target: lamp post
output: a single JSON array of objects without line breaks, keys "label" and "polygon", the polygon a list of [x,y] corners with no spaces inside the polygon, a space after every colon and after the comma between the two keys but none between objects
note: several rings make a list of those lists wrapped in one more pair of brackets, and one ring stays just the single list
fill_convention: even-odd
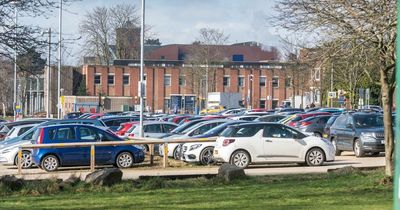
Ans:
[{"label": "lamp post", "polygon": [[144,83],[143,79],[144,75],[144,30],[145,24],[144,26],[145,20],[145,0],[140,1],[142,5],[141,12],[141,26],[140,43],[141,47],[140,48],[140,80],[139,87],[140,107],[140,111],[139,130],[139,137],[143,137],[143,116],[144,100],[144,96],[143,92],[145,91],[144,88]]},{"label": "lamp post", "polygon": [[18,9],[17,7],[18,1],[13,1],[10,3],[14,4],[14,17],[15,21],[14,25],[15,29],[14,44],[14,90],[13,101],[13,105],[14,121],[16,120],[16,116],[17,112],[16,108],[17,102],[17,42],[16,44],[17,38],[17,31],[18,13]]},{"label": "lamp post", "polygon": [[48,56],[47,71],[46,90],[47,88],[46,106],[47,111],[46,112],[46,118],[50,118],[50,108],[51,110],[50,101],[50,92],[51,94],[50,87],[50,81],[51,73],[50,75],[51,67],[51,28],[49,28],[48,31],[43,32],[42,34],[48,34]]},{"label": "lamp post", "polygon": [[248,75],[248,106],[249,110],[251,110],[253,106],[252,105],[252,98],[253,100],[252,96],[253,82],[254,75],[253,74],[249,74],[251,75]]},{"label": "lamp post", "polygon": [[57,86],[57,118],[60,119],[61,115],[61,102],[60,98],[61,94],[61,86],[60,82],[61,76],[61,61],[62,43],[62,0],[60,0],[59,13],[59,34],[58,53],[58,67]]}]

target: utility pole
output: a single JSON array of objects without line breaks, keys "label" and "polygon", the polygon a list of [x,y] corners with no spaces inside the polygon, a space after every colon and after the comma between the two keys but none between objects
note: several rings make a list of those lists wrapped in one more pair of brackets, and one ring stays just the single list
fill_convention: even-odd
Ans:
[{"label": "utility pole", "polygon": [[145,0],[140,1],[142,5],[141,12],[141,26],[140,43],[141,47],[140,48],[140,82],[139,87],[140,107],[140,112],[139,131],[139,137],[143,137],[143,116],[144,100],[144,96],[143,92],[145,91],[143,78],[144,76],[144,41],[145,13]]},{"label": "utility pole", "polygon": [[205,107],[206,115],[208,115],[208,100],[209,84],[209,67],[208,58],[206,61],[206,85],[205,89],[206,91],[206,95],[205,93],[206,99],[205,97],[206,102]]},{"label": "utility pole", "polygon": [[[330,91],[333,92],[333,65],[331,68],[331,72],[330,85]],[[333,107],[333,99],[331,96],[330,103],[330,107]]]},{"label": "utility pole", "polygon": [[16,111],[17,101],[17,42],[17,29],[18,13],[17,6],[18,2],[17,1],[13,1],[14,7],[15,28],[14,45],[14,91],[13,102],[14,120],[15,122],[16,118],[17,110]]},{"label": "utility pole", "polygon": [[59,34],[58,53],[58,67],[57,86],[57,118],[60,119],[61,117],[61,99],[60,101],[61,93],[61,83],[60,85],[61,75],[61,55],[62,49],[61,51],[62,45],[62,0],[60,0],[59,15]]},{"label": "utility pole", "polygon": [[50,111],[51,107],[50,94],[51,94],[50,87],[50,82],[51,72],[50,74],[51,68],[51,60],[50,62],[51,56],[51,28],[49,28],[48,33],[48,63],[47,80],[47,85],[46,83],[47,91],[47,108],[46,117],[49,118],[50,118]]}]

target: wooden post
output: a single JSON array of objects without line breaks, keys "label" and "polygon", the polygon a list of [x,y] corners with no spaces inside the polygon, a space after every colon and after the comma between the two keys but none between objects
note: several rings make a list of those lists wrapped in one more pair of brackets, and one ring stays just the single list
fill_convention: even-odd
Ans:
[{"label": "wooden post", "polygon": [[92,173],[95,169],[95,146],[93,145],[91,145],[90,156],[90,170]]},{"label": "wooden post", "polygon": [[164,146],[163,151],[164,154],[163,159],[163,166],[164,168],[168,167],[168,144],[166,141],[163,146]]},{"label": "wooden post", "polygon": [[154,144],[150,144],[149,146],[150,154],[150,165],[153,165],[154,163]]},{"label": "wooden post", "polygon": [[22,150],[23,149],[19,148],[18,155],[18,164],[17,162],[18,166],[18,174],[21,175],[22,173]]}]

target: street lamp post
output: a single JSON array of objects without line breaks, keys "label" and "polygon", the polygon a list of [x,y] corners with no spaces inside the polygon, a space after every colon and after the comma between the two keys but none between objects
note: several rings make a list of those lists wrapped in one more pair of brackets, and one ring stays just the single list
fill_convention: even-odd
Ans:
[{"label": "street lamp post", "polygon": [[59,15],[59,31],[58,56],[58,67],[57,86],[57,116],[59,120],[61,117],[61,102],[60,98],[61,90],[60,91],[61,87],[60,81],[61,77],[61,61],[62,43],[62,0],[60,0]]},{"label": "street lamp post", "polygon": [[253,83],[253,79],[254,75],[253,74],[249,74],[251,75],[248,75],[248,104],[249,110],[251,110],[253,106],[252,105],[252,99],[253,99],[252,95],[253,87],[252,89]]},{"label": "street lamp post", "polygon": [[51,60],[50,62],[51,56],[51,28],[49,28],[47,32],[49,36],[48,37],[48,59],[47,76],[46,84],[47,94],[47,100],[46,98],[47,104],[47,108],[46,117],[49,118],[50,118],[50,111],[51,107],[50,104],[50,92],[51,94],[50,87],[50,81],[51,73],[50,75],[51,67]]},{"label": "street lamp post", "polygon": [[13,102],[14,120],[15,122],[16,118],[17,110],[16,111],[17,99],[17,42],[16,44],[17,38],[17,28],[18,14],[18,10],[17,6],[18,2],[16,1],[11,2],[14,4],[14,11],[15,25],[14,48],[14,91]]},{"label": "street lamp post", "polygon": [[139,130],[139,137],[143,137],[143,114],[144,100],[144,96],[143,92],[145,91],[144,88],[144,83],[143,79],[144,75],[144,30],[145,24],[144,26],[145,20],[145,0],[142,0],[141,2],[142,6],[141,11],[141,26],[140,43],[141,47],[140,48],[140,82],[139,86],[140,92],[139,90],[140,104],[140,111]]}]

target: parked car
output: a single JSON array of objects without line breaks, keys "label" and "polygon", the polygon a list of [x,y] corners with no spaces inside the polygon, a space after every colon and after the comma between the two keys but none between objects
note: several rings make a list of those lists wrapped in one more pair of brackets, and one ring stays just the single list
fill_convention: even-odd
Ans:
[{"label": "parked car", "polygon": [[64,119],[76,119],[80,117],[83,113],[81,112],[69,112],[71,113],[67,113],[64,117]]},{"label": "parked car", "polygon": [[140,123],[138,122],[128,122],[126,123],[122,123],[115,133],[118,136],[122,138],[125,138],[125,135],[128,130],[136,123]]},{"label": "parked car", "polygon": [[116,117],[107,117],[101,118],[101,122],[102,120],[106,126],[110,129],[115,132],[120,126],[123,123],[130,122],[139,121],[139,117],[137,116],[120,116]]},{"label": "parked car", "polygon": [[333,113],[331,114],[336,113],[341,113],[345,111],[345,109],[341,108],[321,108],[318,110],[314,112],[324,112]]},{"label": "parked car", "polygon": [[201,114],[214,114],[219,112],[223,110],[224,110],[226,109],[222,106],[212,106],[206,109],[201,110],[200,113]]},{"label": "parked car", "polygon": [[13,122],[5,123],[0,125],[0,139],[4,140],[5,137],[10,130],[15,126],[31,124],[40,123],[47,121],[53,120],[51,119],[46,119],[42,118],[44,119],[27,119]]},{"label": "parked car", "polygon": [[[197,142],[195,143],[186,143],[181,146],[181,156],[184,161],[192,163],[200,163],[204,165],[212,164],[214,161],[213,154],[213,150],[216,142]],[[201,135],[193,136],[193,138],[203,138],[218,137],[228,126],[241,124],[249,122],[246,121],[229,121],[215,127]]]},{"label": "parked car", "polygon": [[317,136],[318,137],[322,137],[323,135],[324,129],[327,122],[330,118],[332,116],[328,115],[321,115],[317,116],[313,116],[300,121],[296,123],[295,127],[300,131],[301,131],[306,134],[311,135]]},{"label": "parked car", "polygon": [[226,162],[241,168],[246,168],[249,164],[264,163],[295,163],[306,164],[312,166],[319,166],[324,164],[324,162],[334,161],[334,150],[333,146],[328,140],[319,138],[314,136],[307,136],[296,130],[288,126],[276,123],[249,123],[228,127],[217,140],[214,150],[214,158],[219,162]]},{"label": "parked car", "polygon": [[244,114],[245,110],[244,108],[237,108],[235,109],[227,109],[222,111],[217,114],[219,115],[226,116],[230,116],[235,115]]},{"label": "parked car", "polygon": [[[177,127],[178,127],[178,125],[174,123],[169,122],[153,121],[144,121],[143,124],[143,130],[144,134],[143,137],[150,138],[159,138],[169,133]],[[125,134],[125,138],[128,137],[138,137],[140,128],[139,126],[139,122],[133,122],[131,127]]]},{"label": "parked car", "polygon": [[255,115],[246,116],[246,115],[244,116],[237,116],[229,117],[230,119],[235,120],[240,120],[249,121],[253,121],[259,118],[259,116]]},{"label": "parked car", "polygon": [[288,112],[304,112],[304,109],[300,108],[283,108],[278,110],[277,109],[276,114],[280,114]]},{"label": "parked car", "polygon": [[323,138],[327,139],[331,139],[330,132],[330,128],[335,121],[340,115],[336,114],[332,115],[331,116],[327,122],[324,128],[323,134]]},{"label": "parked car", "polygon": [[[95,142],[118,141],[124,141],[105,129],[87,125],[70,124],[68,125],[60,125],[41,127],[38,129],[34,135],[37,144],[60,143],[66,143]],[[34,163],[42,169],[49,171],[54,171],[63,166],[88,166],[90,163],[90,147],[73,147],[71,148],[44,148],[34,149],[32,152],[32,158]],[[95,154],[96,165],[114,165],[121,168],[129,168],[135,163],[143,162],[144,158],[144,152],[138,147],[130,145],[119,146],[105,146],[97,147]]]},{"label": "parked car", "polygon": [[354,151],[356,157],[360,157],[365,156],[366,153],[370,153],[373,155],[377,155],[381,152],[385,151],[384,129],[383,124],[383,115],[378,113],[350,112],[339,116],[331,127],[330,130],[331,141],[335,148],[336,155],[340,155],[342,151]]},{"label": "parked car", "polygon": [[266,122],[278,122],[278,121],[283,119],[287,117],[284,115],[268,115],[266,116],[262,116],[255,120],[255,121]]},{"label": "parked car", "polygon": [[4,138],[5,142],[7,140],[21,135],[33,127],[39,124],[26,124],[28,125],[23,125],[15,126],[7,133],[5,139]]},{"label": "parked car", "polygon": [[166,138],[172,135],[180,134],[185,130],[201,122],[207,121],[204,119],[197,119],[192,121],[186,122],[180,125],[174,129],[169,133],[162,136],[159,138]]},{"label": "parked car", "polygon": [[176,116],[175,116],[169,119],[168,121],[173,123],[178,124],[182,121],[187,118],[190,118],[194,116],[190,115],[178,115]]},{"label": "parked car", "polygon": [[286,124],[289,126],[294,127],[298,121],[300,121],[313,116],[328,115],[330,116],[331,114],[327,112],[312,112],[314,113],[299,114],[295,114],[297,115]]},{"label": "parked car", "polygon": [[[187,129],[178,134],[175,134],[165,138],[163,138],[164,140],[179,139],[188,139],[193,137],[194,136],[203,134],[209,130],[219,125],[229,121],[230,120],[224,119],[218,119],[214,120],[209,120],[199,123],[198,124]],[[172,157],[179,160],[180,158],[180,144],[176,143],[169,143],[168,146],[168,157]],[[164,155],[163,151],[161,146],[160,145],[159,153],[160,155]]]}]

